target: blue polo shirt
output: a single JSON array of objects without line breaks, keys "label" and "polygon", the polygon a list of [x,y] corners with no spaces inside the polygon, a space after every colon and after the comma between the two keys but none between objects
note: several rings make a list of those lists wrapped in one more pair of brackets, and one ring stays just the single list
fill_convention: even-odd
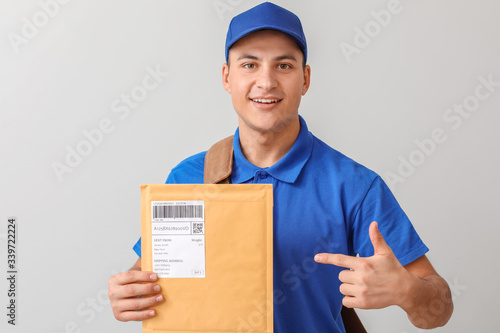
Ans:
[{"label": "blue polo shirt", "polygon": [[[428,249],[421,240],[409,220],[380,176],[330,147],[314,136],[308,129],[304,119],[300,117],[300,132],[292,148],[284,157],[271,167],[260,168],[250,163],[242,153],[239,141],[239,130],[237,129],[234,138],[234,158],[231,183],[273,183],[274,199],[274,328],[275,333],[310,332],[320,333],[345,332],[340,314],[343,296],[339,291],[338,273],[343,269],[332,265],[319,264],[314,261],[314,255],[321,252],[338,253],[364,257],[372,256],[374,251],[368,233],[370,222],[378,221],[380,231],[402,265],[408,264],[426,253]],[[172,169],[166,183],[203,183],[205,151],[188,158]],[[140,238],[133,250],[140,256]]]}]

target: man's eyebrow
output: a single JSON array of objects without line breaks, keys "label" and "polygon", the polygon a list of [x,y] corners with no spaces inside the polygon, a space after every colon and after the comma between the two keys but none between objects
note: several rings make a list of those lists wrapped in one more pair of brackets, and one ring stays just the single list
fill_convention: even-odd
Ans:
[{"label": "man's eyebrow", "polygon": [[243,55],[238,58],[237,61],[245,59],[256,60],[260,60],[259,58],[253,55],[251,55],[245,54],[247,55]]},{"label": "man's eyebrow", "polygon": [[[291,60],[297,62],[297,60],[294,56],[288,55],[283,55],[273,58],[273,62],[274,61]],[[237,61],[245,59],[254,60],[262,60],[256,56],[248,54],[247,54],[240,56],[237,60]]]},{"label": "man's eyebrow", "polygon": [[294,56],[288,55],[284,55],[276,57],[275,56],[274,61],[288,60],[291,60],[297,62],[297,60]]}]

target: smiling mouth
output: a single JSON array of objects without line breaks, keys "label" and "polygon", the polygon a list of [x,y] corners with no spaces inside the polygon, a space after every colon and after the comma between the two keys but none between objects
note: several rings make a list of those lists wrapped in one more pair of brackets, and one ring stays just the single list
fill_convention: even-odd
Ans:
[{"label": "smiling mouth", "polygon": [[283,99],[251,99],[253,102],[265,104],[271,104],[280,102]]}]

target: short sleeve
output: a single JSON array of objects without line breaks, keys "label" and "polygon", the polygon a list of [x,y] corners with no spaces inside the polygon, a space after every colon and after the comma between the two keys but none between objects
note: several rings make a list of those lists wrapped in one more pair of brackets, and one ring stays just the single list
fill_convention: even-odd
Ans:
[{"label": "short sleeve", "polygon": [[140,237],[133,247],[134,252],[140,257],[141,257],[141,239]]},{"label": "short sleeve", "polygon": [[402,209],[392,193],[380,176],[377,176],[373,181],[364,198],[353,221],[352,228],[353,250],[362,257],[368,257],[374,254],[373,246],[369,237],[369,227],[372,221],[377,221],[382,235],[393,251],[395,255],[403,266],[417,259],[423,255],[429,250],[420,238],[407,216]]}]

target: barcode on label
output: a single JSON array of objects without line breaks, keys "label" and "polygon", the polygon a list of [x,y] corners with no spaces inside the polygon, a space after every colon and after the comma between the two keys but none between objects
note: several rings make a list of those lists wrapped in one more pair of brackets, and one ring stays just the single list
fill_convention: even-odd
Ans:
[{"label": "barcode on label", "polygon": [[204,215],[203,209],[203,205],[183,205],[161,204],[157,204],[152,207],[152,214],[153,219],[203,219]]}]

